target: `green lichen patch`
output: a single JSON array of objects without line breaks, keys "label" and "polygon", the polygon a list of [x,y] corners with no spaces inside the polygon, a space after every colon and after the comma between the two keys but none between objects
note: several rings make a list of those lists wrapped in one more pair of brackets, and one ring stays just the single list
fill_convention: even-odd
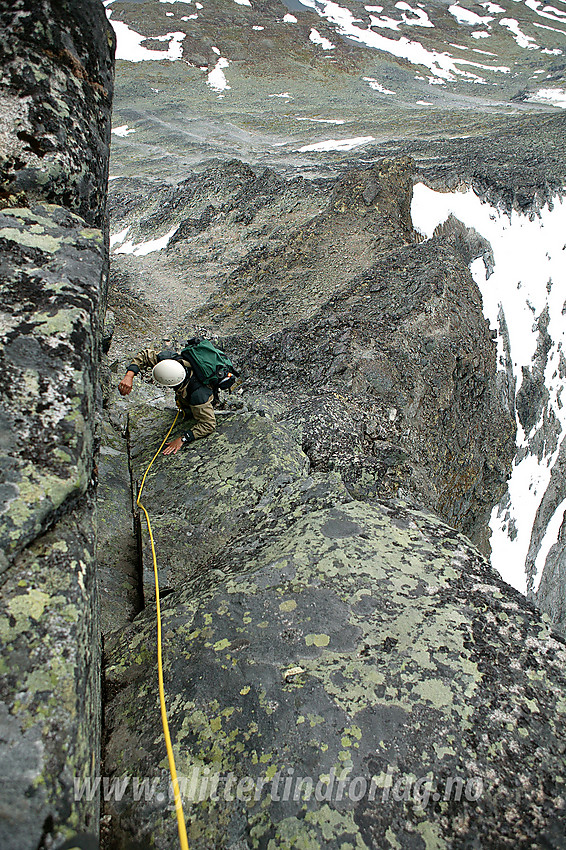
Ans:
[{"label": "green lichen patch", "polygon": [[38,538],[17,557],[3,583],[0,605],[0,639],[2,646],[0,685],[0,757],[3,767],[0,779],[0,794],[4,805],[0,828],[6,847],[40,846],[46,824],[51,838],[60,842],[72,832],[97,828],[99,799],[97,788],[75,798],[75,787],[80,788],[99,773],[100,721],[100,651],[95,570],[93,505],[85,500],[76,510],[60,521],[50,533]]},{"label": "green lichen patch", "polygon": [[86,491],[92,468],[94,447],[93,428],[96,386],[95,370],[98,345],[98,312],[104,277],[104,250],[102,233],[84,235],[84,221],[64,209],[51,205],[37,205],[27,208],[5,209],[0,212],[0,257],[4,266],[0,289],[2,382],[0,459],[4,508],[0,514],[1,571],[7,567],[14,555],[40,532],[60,508]]},{"label": "green lichen patch", "polygon": [[[250,848],[460,847],[460,823],[465,819],[465,838],[487,834],[495,847],[504,821],[511,835],[519,826],[536,843],[545,823],[564,823],[560,779],[563,763],[564,701],[564,650],[521,598],[501,582],[469,542],[434,517],[400,507],[336,500],[330,505],[297,498],[310,488],[299,478],[279,488],[263,518],[257,512],[253,543],[244,534],[206,564],[217,582],[203,582],[200,593],[191,582],[165,598],[163,608],[165,682],[178,771],[194,787],[184,803],[193,846],[199,850],[245,838]],[[164,748],[157,724],[154,608],[150,605],[109,648],[108,683],[116,695],[108,710],[108,770],[118,773],[128,764],[162,778]],[[109,804],[115,819],[139,838],[164,849],[174,836],[174,823],[163,819],[165,808],[127,798]],[[523,792],[516,817],[510,804],[518,801],[514,766],[521,763]],[[140,635],[150,654],[139,656]]]}]

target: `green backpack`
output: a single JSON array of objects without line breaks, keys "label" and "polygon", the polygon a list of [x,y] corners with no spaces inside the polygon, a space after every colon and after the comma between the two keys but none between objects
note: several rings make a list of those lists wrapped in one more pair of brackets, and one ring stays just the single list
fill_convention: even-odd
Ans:
[{"label": "green backpack", "polygon": [[187,341],[185,348],[180,352],[180,356],[191,364],[195,377],[202,383],[210,387],[215,393],[220,389],[229,391],[239,375],[228,356],[206,339],[193,338]]}]

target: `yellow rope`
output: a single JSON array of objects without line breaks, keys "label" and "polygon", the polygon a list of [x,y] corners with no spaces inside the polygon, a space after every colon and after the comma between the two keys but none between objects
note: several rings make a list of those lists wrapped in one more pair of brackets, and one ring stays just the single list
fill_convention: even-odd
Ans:
[{"label": "yellow rope", "polygon": [[156,554],[150,519],[147,510],[140,501],[145,481],[150,469],[174,427],[181,411],[179,410],[170,428],[146,470],[143,477],[136,501],[138,507],[142,509],[145,515],[151,545],[155,582],[157,626],[157,648],[158,670],[159,694],[163,729],[174,795],[175,806],[181,850],[188,850],[188,842],[180,792],[167,718],[164,691],[162,657],[162,636],[159,589]]}]

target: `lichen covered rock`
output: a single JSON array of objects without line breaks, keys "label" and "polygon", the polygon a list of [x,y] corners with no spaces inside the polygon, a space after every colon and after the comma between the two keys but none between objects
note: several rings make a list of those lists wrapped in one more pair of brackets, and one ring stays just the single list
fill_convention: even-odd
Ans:
[{"label": "lichen covered rock", "polygon": [[99,797],[97,788],[80,790],[82,780],[99,772],[100,738],[100,634],[95,563],[95,511],[93,503],[96,439],[99,319],[108,273],[106,203],[114,38],[101,3],[16,0],[0,9],[0,353],[0,621],[0,741],[1,781],[0,844],[4,850],[32,850],[62,846],[75,833],[98,835]]},{"label": "lichen covered rock", "polygon": [[98,771],[100,740],[100,634],[95,566],[95,515],[92,500],[97,402],[96,377],[99,308],[106,272],[103,234],[72,213],[58,206],[36,203],[30,207],[6,208],[0,212],[0,360],[1,386],[0,487],[1,599],[0,756],[3,766],[0,841],[3,850],[34,850],[39,846],[55,846],[77,829],[96,834],[98,827],[98,791],[76,797],[76,783]]},{"label": "lichen covered rock", "polygon": [[46,841],[62,840],[76,831],[98,832],[98,793],[75,796],[84,781],[99,773],[100,721],[100,636],[95,569],[95,536],[92,498],[86,498],[49,532],[33,541],[17,558],[4,579],[0,603],[0,756],[3,768],[0,777],[0,845],[3,850],[35,850]]},{"label": "lichen covered rock", "polygon": [[0,101],[3,117],[0,139],[0,200],[23,192],[23,197],[46,200],[65,206],[99,227],[105,226],[105,203],[113,80],[114,34],[106,19],[102,2],[85,3],[80,0],[44,1],[40,8],[31,0],[18,0],[2,6],[0,13]]},{"label": "lichen covered rock", "polygon": [[[503,583],[468,540],[432,516],[400,505],[353,500],[336,473],[308,473],[304,463],[289,463],[290,449],[300,436],[256,414],[264,439],[286,477],[264,482],[265,492],[250,513],[250,526],[235,530],[229,544],[204,551],[196,578],[190,555],[185,580],[163,600],[165,684],[174,751],[184,793],[190,846],[197,849],[227,848],[431,848],[560,846],[565,824],[563,789],[565,702],[564,648],[524,598]],[[176,825],[169,797],[164,743],[160,732],[155,659],[155,608],[149,607],[109,645],[106,772],[126,783],[109,801],[115,846],[169,848],[175,843]],[[217,473],[226,463],[221,432],[237,426],[229,420],[216,438],[203,441],[202,491],[208,479],[214,505]],[[186,484],[188,450],[167,466],[168,493]],[[190,523],[188,509],[176,536],[160,537],[157,558],[169,559]],[[230,451],[234,466],[244,462],[250,444],[231,440]],[[203,496],[198,493],[187,496],[187,508]],[[250,414],[239,428],[252,429]]]},{"label": "lichen covered rock", "polygon": [[[269,491],[300,475],[308,462],[297,443],[287,430],[274,425],[266,418],[253,413],[219,417],[218,429],[211,437],[194,442],[175,456],[158,458],[152,467],[142,493],[142,502],[149,510],[156,547],[160,554],[158,561],[160,586],[168,591],[201,573],[203,564],[225,549],[232,539],[253,526],[252,511],[260,504],[267,504]],[[130,454],[133,479],[139,487],[146,469],[173,421],[174,411],[165,412],[142,406],[130,413]],[[142,516],[143,564],[143,582],[145,599],[152,600],[154,593],[154,571],[149,543]],[[180,424],[172,434],[171,439],[188,426]]]},{"label": "lichen covered rock", "polygon": [[0,285],[0,345],[1,437],[0,572],[4,571],[17,553],[51,523],[63,509],[85,492],[92,474],[94,449],[93,420],[96,407],[96,363],[98,351],[99,306],[104,279],[104,246],[102,233],[71,213],[57,206],[38,204],[30,208],[3,209],[0,213],[0,262],[3,270]]}]

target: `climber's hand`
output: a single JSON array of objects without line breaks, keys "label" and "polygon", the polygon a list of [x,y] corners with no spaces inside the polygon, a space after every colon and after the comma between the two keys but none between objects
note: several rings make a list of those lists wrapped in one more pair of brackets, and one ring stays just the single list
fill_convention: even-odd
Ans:
[{"label": "climber's hand", "polygon": [[166,445],[165,449],[163,451],[163,455],[176,454],[183,446],[183,442],[181,436]]},{"label": "climber's hand", "polygon": [[132,371],[128,371],[118,386],[119,391],[122,396],[127,395],[131,392],[133,384],[133,379],[134,375]]}]

